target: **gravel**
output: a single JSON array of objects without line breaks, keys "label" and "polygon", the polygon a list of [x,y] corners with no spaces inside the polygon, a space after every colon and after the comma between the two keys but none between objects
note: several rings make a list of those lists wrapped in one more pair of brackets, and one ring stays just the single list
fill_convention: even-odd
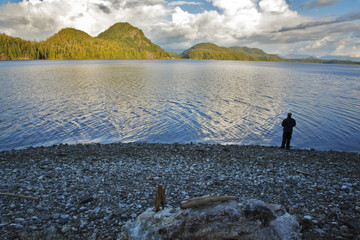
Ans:
[{"label": "gravel", "polygon": [[118,143],[116,144],[60,145],[6,151],[0,152],[0,236],[4,239],[117,239],[120,235],[121,227],[129,220],[133,219],[148,208],[153,207],[157,184],[162,184],[166,189],[166,205],[178,206],[180,202],[189,198],[205,195],[235,195],[242,199],[256,199],[285,206],[288,212],[296,216],[301,224],[303,239],[360,239],[360,153],[304,150],[295,149],[285,150],[276,147],[196,144],[176,144]]}]

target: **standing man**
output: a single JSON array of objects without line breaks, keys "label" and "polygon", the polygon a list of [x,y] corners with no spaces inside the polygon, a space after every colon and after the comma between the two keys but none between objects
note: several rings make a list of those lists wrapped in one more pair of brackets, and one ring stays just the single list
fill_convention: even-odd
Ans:
[{"label": "standing man", "polygon": [[291,141],[293,127],[297,126],[296,125],[296,121],[292,118],[291,119],[292,113],[288,113],[288,117],[282,121],[283,133],[281,148],[284,148],[286,144],[286,149],[290,149],[290,139]]}]

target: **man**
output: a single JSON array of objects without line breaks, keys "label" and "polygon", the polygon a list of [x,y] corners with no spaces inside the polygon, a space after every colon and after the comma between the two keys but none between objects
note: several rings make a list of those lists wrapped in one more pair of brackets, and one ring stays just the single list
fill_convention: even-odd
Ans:
[{"label": "man", "polygon": [[291,141],[293,127],[297,126],[296,125],[296,121],[292,118],[291,119],[292,113],[288,113],[288,117],[282,121],[283,133],[281,148],[284,148],[286,144],[286,149],[290,149],[290,139]]}]

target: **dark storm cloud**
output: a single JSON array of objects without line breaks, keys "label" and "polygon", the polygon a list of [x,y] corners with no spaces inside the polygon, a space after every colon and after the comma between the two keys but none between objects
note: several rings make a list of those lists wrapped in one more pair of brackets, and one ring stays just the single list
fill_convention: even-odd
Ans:
[{"label": "dark storm cloud", "polygon": [[334,5],[339,2],[344,1],[342,0],[318,0],[314,1],[310,1],[306,2],[299,7],[305,7],[311,9],[316,8],[329,6]]},{"label": "dark storm cloud", "polygon": [[69,20],[74,21],[79,18],[83,17],[84,15],[85,14],[81,13],[75,16],[71,16],[69,19]]},{"label": "dark storm cloud", "polygon": [[356,12],[358,13],[350,13],[339,17],[333,20],[323,21],[308,22],[300,24],[296,26],[292,27],[286,27],[282,28],[277,32],[284,32],[298,30],[304,30],[310,28],[326,25],[329,25],[339,23],[352,21],[360,19],[360,12]]},{"label": "dark storm cloud", "polygon": [[109,8],[103,4],[96,4],[96,5],[98,8],[99,9],[103,12],[107,14],[110,14],[111,12],[110,8]]}]

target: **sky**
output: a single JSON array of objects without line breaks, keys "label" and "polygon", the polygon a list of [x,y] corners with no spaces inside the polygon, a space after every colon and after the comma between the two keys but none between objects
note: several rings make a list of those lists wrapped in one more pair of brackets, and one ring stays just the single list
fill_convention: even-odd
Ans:
[{"label": "sky", "polygon": [[181,0],[43,0],[0,0],[0,33],[29,40],[43,41],[65,27],[72,27],[86,32],[92,36],[96,36],[117,22],[127,22],[142,30],[149,39],[166,50],[180,52],[202,42],[210,42],[224,47],[237,46],[243,46],[260,48],[266,52],[283,56],[312,56],[316,57],[331,56],[346,56],[360,58],[360,0]]}]

